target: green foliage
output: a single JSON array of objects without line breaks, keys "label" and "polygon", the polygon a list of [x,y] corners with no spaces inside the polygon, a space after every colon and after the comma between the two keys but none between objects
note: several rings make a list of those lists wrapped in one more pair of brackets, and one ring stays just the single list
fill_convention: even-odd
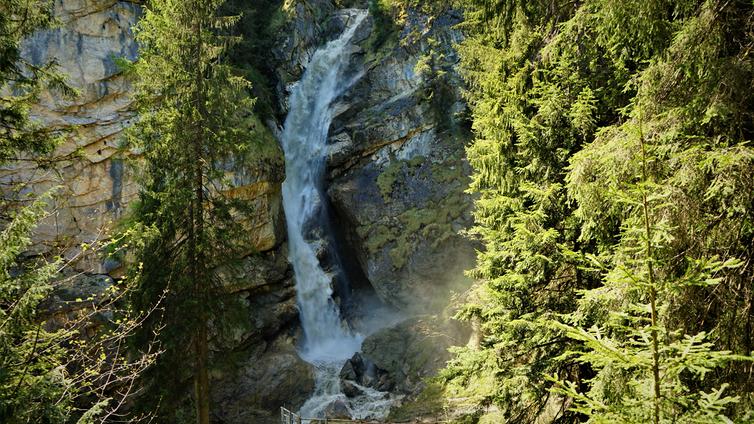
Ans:
[{"label": "green foliage", "polygon": [[31,121],[29,115],[30,109],[37,99],[42,89],[49,88],[67,95],[73,95],[74,91],[65,82],[65,77],[56,70],[57,65],[55,61],[44,63],[33,63],[21,57],[21,42],[38,30],[48,29],[56,23],[51,13],[53,5],[51,0],[5,0],[0,5],[0,163],[17,157],[22,152],[41,155],[50,153],[60,140],[60,135],[53,129]]},{"label": "green foliage", "polygon": [[[613,188],[611,196],[626,215],[619,237],[607,262],[592,255],[585,257],[605,275],[601,286],[582,293],[580,308],[565,318],[569,325],[555,324],[571,338],[582,342],[584,350],[566,354],[591,367],[596,374],[588,380],[590,390],[582,391],[573,381],[564,384],[556,390],[575,399],[574,410],[588,416],[590,422],[714,422],[727,423],[726,410],[733,404],[740,401],[740,397],[722,395],[728,384],[712,389],[709,393],[699,390],[707,375],[733,361],[754,359],[716,350],[707,333],[685,334],[680,330],[670,328],[667,321],[669,305],[675,295],[689,288],[717,287],[725,273],[741,267],[742,263],[733,259],[722,261],[713,258],[687,259],[681,275],[672,270],[677,264],[665,253],[674,239],[674,229],[665,217],[682,214],[677,205],[668,201],[670,193],[677,188],[653,181],[656,174],[649,172],[649,164],[657,162],[655,147],[644,139],[641,110],[638,106],[638,127],[633,121],[622,125],[618,133],[629,145],[634,144],[640,160],[631,160],[639,169],[638,175],[623,181]],[[594,310],[600,317],[590,317]],[[577,153],[575,163],[581,159]],[[588,330],[580,326],[591,325]]]},{"label": "green foliage", "polygon": [[220,15],[239,16],[238,23],[229,29],[229,33],[239,37],[239,41],[231,45],[227,53],[229,64],[239,71],[251,84],[251,93],[257,99],[255,109],[256,113],[264,119],[273,118],[275,111],[275,72],[272,67],[271,52],[279,32],[285,21],[281,0],[257,0],[252,2],[240,0],[230,0],[222,5]]},{"label": "green foliage", "polygon": [[[99,422],[117,413],[130,395],[129,384],[150,360],[149,354],[133,354],[127,358],[116,348],[133,329],[138,315],[116,307],[123,293],[115,286],[99,297],[66,301],[72,305],[54,304],[49,297],[56,287],[74,283],[80,274],[67,278],[63,272],[73,261],[56,257],[35,256],[28,251],[32,245],[32,231],[40,220],[47,217],[48,204],[54,190],[37,197],[24,196],[13,187],[0,201],[2,228],[0,232],[0,421],[11,424],[35,422],[46,423]],[[63,130],[43,126],[30,118],[30,113],[42,90],[52,90],[69,97],[76,92],[65,84],[65,77],[56,71],[56,62],[32,63],[21,57],[21,42],[36,31],[49,29],[56,23],[52,15],[53,2],[42,0],[10,0],[0,3],[0,165],[13,164],[17,158],[30,159],[43,166],[49,162],[49,155],[65,134]],[[81,248],[95,255],[107,248],[111,240],[103,238]],[[51,318],[51,306],[71,308]]]},{"label": "green foliage", "polygon": [[[560,421],[577,421],[583,412],[599,423],[601,411],[624,411],[627,416],[605,415],[619,421],[646,419],[647,384],[646,350],[663,350],[658,359],[667,385],[661,387],[663,419],[717,420],[720,415],[738,416],[750,406],[752,386],[742,375],[751,371],[750,362],[730,361],[752,352],[751,265],[752,215],[752,151],[748,144],[753,130],[751,82],[752,5],[744,2],[591,1],[579,2],[463,0],[466,38],[459,47],[476,138],[467,151],[474,173],[470,191],[478,194],[473,234],[486,245],[472,274],[479,282],[458,314],[480,326],[480,346],[461,350],[442,375],[454,398],[464,398],[479,408],[494,404],[509,422],[534,422],[556,403],[566,406],[568,395],[577,398],[577,410],[563,413]],[[643,192],[648,198],[653,256],[642,255],[639,240],[647,239],[639,196]],[[647,262],[653,263],[657,322],[647,325]],[[647,141],[647,178],[643,178],[639,138]],[[551,394],[552,376],[568,381],[570,389]],[[739,407],[717,389],[725,386],[742,400]],[[609,363],[598,361],[612,350],[623,353],[625,361],[614,356]],[[732,259],[743,265],[731,269]]]},{"label": "green foliage", "polygon": [[140,120],[127,132],[130,146],[141,151],[141,184],[140,198],[132,219],[145,235],[135,241],[139,277],[134,283],[135,292],[131,299],[135,309],[147,309],[162,297],[161,312],[146,322],[134,345],[143,346],[153,332],[164,327],[160,334],[162,354],[143,382],[145,391],[139,406],[148,411],[155,411],[156,420],[174,423],[187,396],[186,381],[194,377],[196,390],[197,419],[204,421],[208,415],[208,322],[214,318],[218,330],[223,327],[222,289],[215,270],[239,255],[244,238],[237,220],[250,211],[245,202],[225,195],[224,191],[232,186],[225,174],[233,169],[233,158],[248,158],[264,140],[254,140],[257,133],[249,128],[260,124],[251,114],[253,104],[247,80],[234,74],[226,59],[229,47],[240,40],[226,35],[238,21],[238,17],[217,16],[224,0],[192,1],[162,0],[151,2],[135,31],[140,47],[140,59],[132,65]]},{"label": "green foliage", "polygon": [[3,422],[18,423],[34,421],[66,422],[71,412],[71,402],[75,393],[67,393],[73,385],[65,370],[60,368],[64,362],[65,350],[57,343],[66,336],[64,332],[48,332],[38,318],[39,306],[52,290],[51,280],[56,274],[61,261],[22,264],[19,257],[31,244],[30,233],[44,213],[45,201],[41,199],[19,210],[0,234],[0,416]]},{"label": "green foliage", "polygon": [[447,58],[446,53],[441,50],[440,45],[435,39],[428,40],[429,47],[427,53],[419,59],[415,67],[416,74],[424,80],[423,94],[432,111],[437,128],[440,132],[453,128],[455,123],[455,118],[453,114],[453,107],[456,100],[456,91],[450,78],[453,64]]}]

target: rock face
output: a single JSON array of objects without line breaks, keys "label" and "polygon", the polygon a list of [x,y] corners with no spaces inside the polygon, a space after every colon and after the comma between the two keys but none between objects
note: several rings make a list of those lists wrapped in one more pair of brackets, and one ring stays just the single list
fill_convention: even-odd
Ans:
[{"label": "rock face", "polygon": [[[22,52],[27,59],[36,64],[42,64],[52,60],[57,61],[61,71],[68,75],[70,84],[80,91],[80,95],[72,99],[64,99],[54,93],[43,93],[40,105],[32,111],[44,125],[60,128],[73,128],[72,137],[57,150],[56,155],[64,159],[56,164],[53,169],[43,171],[32,167],[28,162],[0,169],[0,182],[22,184],[24,191],[44,192],[54,186],[62,186],[55,201],[53,214],[42,223],[35,234],[35,250],[42,252],[53,246],[67,247],[67,257],[74,257],[81,242],[90,242],[100,236],[102,228],[122,216],[125,206],[136,193],[130,171],[121,157],[115,155],[120,134],[133,118],[129,93],[130,84],[120,73],[114,61],[118,56],[134,60],[137,49],[130,29],[140,14],[140,6],[133,2],[100,0],[68,0],[55,2],[55,14],[62,23],[60,28],[38,32],[24,43]],[[106,274],[118,265],[92,260],[78,262],[78,270]]]},{"label": "rock face", "polygon": [[280,406],[285,406],[291,409],[298,409],[311,394],[314,389],[314,373],[311,366],[298,357],[292,339],[279,338],[274,344],[257,344],[257,349],[229,359],[227,369],[219,368],[214,371],[212,377],[213,402],[216,406],[215,414],[222,423],[244,423],[275,424],[281,422],[278,413]]},{"label": "rock face", "polygon": [[[462,37],[453,26],[461,21],[460,13],[448,9],[433,17],[409,8],[398,27],[390,27],[372,17],[356,37],[361,47],[354,60],[354,73],[364,72],[358,83],[341,97],[336,107],[336,116],[330,128],[328,190],[332,224],[339,236],[336,244],[355,258],[360,269],[356,280],[365,278],[382,300],[403,311],[420,312],[430,311],[447,302],[449,292],[469,285],[462,271],[470,268],[475,258],[474,245],[457,234],[471,224],[471,199],[465,194],[470,170],[464,158],[464,145],[469,136],[463,116],[466,107],[460,100],[460,79],[454,69],[458,57],[451,46]],[[278,64],[278,76],[296,79],[310,54],[312,42],[306,41],[318,34],[325,40],[343,26],[342,17],[329,2],[300,0],[290,9],[292,23],[276,57],[287,59]],[[319,17],[320,25],[305,24],[311,17]],[[362,6],[357,2],[345,2],[350,6]],[[284,88],[280,98],[287,97]]]},{"label": "rock face", "polygon": [[[49,171],[36,168],[26,162],[0,167],[0,183],[8,195],[44,192],[55,186],[61,186],[51,208],[52,214],[37,228],[32,254],[61,250],[71,259],[81,253],[80,243],[91,243],[101,237],[121,218],[139,192],[133,166],[139,161],[136,152],[120,152],[121,133],[134,121],[131,84],[116,66],[116,58],[135,59],[138,51],[131,29],[141,14],[141,1],[89,0],[59,0],[55,2],[55,13],[61,24],[60,28],[39,32],[24,42],[23,53],[28,60],[40,65],[54,59],[81,95],[65,99],[52,92],[43,93],[33,116],[46,126],[71,129],[71,135],[54,153],[59,159]],[[224,188],[228,196],[249,200],[254,213],[238,220],[248,236],[246,243],[248,256],[235,266],[221,271],[229,299],[228,306],[237,316],[232,327],[216,332],[211,342],[214,409],[222,412],[224,423],[277,422],[271,418],[280,406],[298,407],[314,388],[312,367],[298,358],[295,349],[298,325],[295,291],[285,245],[286,234],[280,194],[284,171],[282,154],[272,133],[255,118],[250,118],[249,129],[264,149],[251,152],[248,157],[234,157],[225,164],[225,178],[232,183]],[[88,297],[97,296],[119,281],[124,267],[121,262],[92,255],[83,255],[72,271],[82,275],[57,288],[44,307],[51,317],[50,325],[62,325],[70,315],[86,307]],[[228,325],[212,322],[216,330]]]},{"label": "rock face", "polygon": [[354,247],[365,275],[383,300],[402,310],[427,311],[447,302],[448,291],[466,286],[463,270],[473,264],[474,250],[470,243],[457,233],[470,225],[470,198],[463,193],[468,184],[467,176],[470,171],[464,159],[464,147],[468,134],[460,115],[465,109],[459,98],[460,80],[453,69],[457,59],[451,44],[460,40],[460,35],[453,27],[461,17],[450,9],[435,19],[409,9],[395,46],[388,41],[376,48],[371,37],[364,42],[366,73],[359,83],[343,100],[342,111],[331,128],[331,183],[329,191],[339,224],[346,228],[346,243]]}]

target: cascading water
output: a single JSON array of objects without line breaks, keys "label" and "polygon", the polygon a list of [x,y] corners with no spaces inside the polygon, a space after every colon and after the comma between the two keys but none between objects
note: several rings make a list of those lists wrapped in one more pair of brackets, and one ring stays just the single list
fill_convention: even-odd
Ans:
[{"label": "cascading water", "polygon": [[[302,78],[294,88],[289,100],[289,112],[284,125],[282,141],[286,159],[286,179],[283,185],[283,199],[289,234],[289,257],[294,269],[301,321],[304,333],[304,343],[299,354],[318,369],[315,394],[301,409],[302,415],[309,417],[321,416],[325,408],[333,402],[346,399],[340,389],[339,372],[344,362],[360,349],[363,336],[354,333],[343,323],[337,306],[332,299],[332,276],[323,270],[317,256],[319,242],[308,240],[307,231],[318,219],[324,196],[322,184],[327,151],[326,144],[329,127],[333,116],[331,103],[358,79],[347,75],[352,49],[351,39],[367,15],[365,10],[352,9],[344,11],[349,17],[345,33],[318,50],[312,57]],[[350,414],[355,418],[384,414],[390,406],[385,394],[364,387],[365,395],[347,402]]]}]

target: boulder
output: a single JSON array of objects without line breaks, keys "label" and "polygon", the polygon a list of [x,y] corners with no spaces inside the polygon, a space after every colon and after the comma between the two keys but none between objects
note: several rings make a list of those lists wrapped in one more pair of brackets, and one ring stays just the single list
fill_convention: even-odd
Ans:
[{"label": "boulder", "polygon": [[341,380],[341,390],[348,398],[352,398],[364,395],[366,393],[352,382],[347,380]]},{"label": "boulder", "polygon": [[[391,390],[393,386],[392,381],[386,371],[376,366],[371,360],[364,358],[362,354],[358,352],[343,365],[340,373],[341,387],[349,386],[348,390],[352,393],[361,392],[361,390],[352,383],[356,383],[362,386],[373,388],[380,391],[387,391]],[[348,395],[344,388],[344,394]]]},{"label": "boulder", "polygon": [[250,350],[231,355],[223,359],[218,357],[218,364],[212,373],[212,398],[217,417],[222,422],[227,424],[270,423],[279,423],[279,408],[283,406],[296,411],[314,391],[314,368],[299,357],[295,349],[293,339],[282,336],[265,348],[258,345]]},{"label": "boulder", "polygon": [[363,342],[362,351],[363,363],[371,363],[379,372],[380,380],[378,384],[387,384],[393,387],[392,391],[415,396],[424,388],[426,379],[432,376],[443,366],[450,357],[448,350],[451,346],[463,345],[468,341],[469,333],[468,329],[452,321],[446,321],[435,316],[423,316],[409,319],[371,335]]},{"label": "boulder", "polygon": [[346,420],[351,418],[350,411],[349,407],[345,401],[341,399],[337,399],[331,403],[326,407],[324,412],[326,417],[329,419],[346,419]]}]

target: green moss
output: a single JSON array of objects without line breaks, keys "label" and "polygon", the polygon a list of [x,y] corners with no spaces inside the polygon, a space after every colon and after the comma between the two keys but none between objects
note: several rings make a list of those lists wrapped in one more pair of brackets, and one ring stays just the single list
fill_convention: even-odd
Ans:
[{"label": "green moss", "polygon": [[237,168],[250,169],[254,169],[266,172],[270,175],[277,173],[275,169],[279,169],[283,166],[284,160],[284,155],[274,136],[266,125],[264,125],[256,114],[252,114],[243,121],[243,126],[247,129],[248,141],[239,150],[239,155],[234,158],[234,163]]},{"label": "green moss", "polygon": [[388,419],[390,421],[406,421],[415,419],[419,417],[438,416],[444,412],[444,389],[441,384],[434,382],[430,382],[424,390],[419,395],[415,400],[409,401],[396,408],[391,409]]},{"label": "green moss", "polygon": [[377,185],[384,200],[388,201],[392,192],[394,183],[397,181],[398,177],[402,175],[403,162],[399,161],[391,161],[387,168],[377,177]]},{"label": "green moss", "polygon": [[409,243],[407,239],[402,237],[397,241],[397,245],[389,251],[389,255],[391,259],[392,264],[396,269],[400,269],[404,267],[408,260],[410,254],[414,247]]},{"label": "green moss", "polygon": [[455,182],[459,182],[468,183],[463,179],[465,178],[463,166],[458,161],[447,161],[439,164],[433,164],[432,171],[433,179],[440,183],[447,184]]},{"label": "green moss", "polygon": [[[438,248],[445,242],[456,235],[452,222],[463,216],[469,207],[468,197],[462,191],[467,184],[461,155],[460,150],[449,155],[444,162],[431,165],[430,177],[439,186],[452,186],[447,195],[428,208],[413,208],[405,211],[396,217],[395,226],[382,224],[377,226],[365,226],[357,229],[359,236],[366,240],[366,247],[370,253],[375,253],[385,246],[392,243],[388,253],[394,268],[399,269],[405,266],[411,254],[421,240],[432,240],[432,248]],[[416,156],[407,161],[393,159],[377,178],[376,182],[384,201],[389,202],[395,197],[396,183],[401,184],[418,172],[426,172],[427,167],[421,167],[429,161],[425,156]]]},{"label": "green moss", "polygon": [[426,161],[426,157],[425,157],[421,155],[418,155],[407,161],[409,167],[412,168],[416,168],[420,166]]},{"label": "green moss", "polygon": [[358,227],[357,232],[361,237],[365,236],[361,234],[366,232],[366,246],[365,246],[370,253],[375,253],[386,244],[396,239],[396,231],[385,225],[375,225],[377,226],[363,227]]},{"label": "green moss", "polygon": [[408,210],[399,216],[400,221],[404,224],[405,232],[411,234],[415,233],[428,224],[436,222],[443,222],[447,220],[447,213],[442,209],[444,208],[437,208],[417,209],[413,208]]},{"label": "green moss", "polygon": [[400,177],[405,177],[407,172],[413,174],[417,168],[427,160],[424,156],[419,155],[407,161],[399,160],[391,160],[387,167],[377,178],[377,185],[384,200],[389,202],[392,193],[394,184],[398,181]]}]

